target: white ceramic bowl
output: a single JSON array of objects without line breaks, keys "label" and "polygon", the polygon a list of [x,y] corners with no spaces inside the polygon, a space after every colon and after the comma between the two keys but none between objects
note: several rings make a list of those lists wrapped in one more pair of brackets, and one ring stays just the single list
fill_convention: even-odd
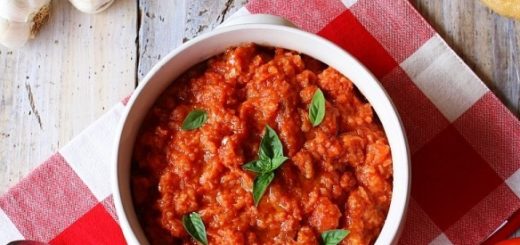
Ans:
[{"label": "white ceramic bowl", "polygon": [[288,22],[278,17],[263,15],[254,15],[235,18],[215,30],[192,39],[171,52],[155,65],[139,85],[130,98],[118,129],[118,136],[114,152],[113,187],[113,197],[119,221],[125,237],[129,244],[148,244],[147,240],[136,216],[132,202],[130,186],[130,170],[134,141],[144,117],[160,94],[180,75],[192,66],[213,56],[223,52],[226,48],[252,42],[262,45],[277,47],[293,50],[306,54],[334,68],[350,79],[371,104],[378,116],[386,133],[391,148],[393,164],[393,193],[389,211],[383,228],[375,244],[392,244],[396,243],[403,225],[408,201],[410,184],[410,175],[409,152],[404,130],[395,108],[384,89],[374,76],[358,61],[352,56],[331,42],[316,35],[295,28]]}]

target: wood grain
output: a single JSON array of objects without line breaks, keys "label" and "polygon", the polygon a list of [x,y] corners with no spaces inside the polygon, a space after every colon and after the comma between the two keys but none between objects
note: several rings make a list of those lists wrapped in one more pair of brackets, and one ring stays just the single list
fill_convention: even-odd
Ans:
[{"label": "wood grain", "polygon": [[31,41],[23,49],[15,50],[0,49],[0,193],[3,193],[33,168],[44,160],[106,111],[114,104],[133,90],[135,81],[136,40],[136,3],[130,0],[118,0],[108,11],[95,15],[83,14],[72,7],[69,2],[59,0],[54,2],[49,23],[45,25],[36,39]]},{"label": "wood grain", "polygon": [[185,1],[158,1],[140,0],[138,4],[138,19],[137,26],[138,30],[137,55],[138,59],[136,64],[137,66],[137,81],[143,78],[153,65],[162,57],[170,51],[182,43],[183,35],[183,31],[185,27]]},{"label": "wood grain", "polygon": [[456,1],[450,0],[412,0],[413,3],[419,11],[435,28],[448,43],[516,116],[520,117],[520,22],[496,14],[479,1],[473,0],[460,0]]},{"label": "wood grain", "polygon": [[233,0],[219,1],[209,0],[189,1],[185,0],[169,1],[161,1],[139,0],[139,43],[138,80],[141,80],[150,69],[159,59],[184,42],[200,34],[211,30],[217,26],[233,13],[245,4],[248,0]]}]

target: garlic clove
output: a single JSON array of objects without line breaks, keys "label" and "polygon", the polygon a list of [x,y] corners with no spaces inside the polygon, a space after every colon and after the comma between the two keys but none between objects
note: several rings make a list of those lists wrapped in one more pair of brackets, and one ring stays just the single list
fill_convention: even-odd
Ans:
[{"label": "garlic clove", "polygon": [[[9,48],[18,48],[23,46],[29,39],[34,38],[42,26],[48,19],[50,12],[50,1],[47,1],[46,4],[42,5],[37,9],[26,15],[21,13],[15,14],[9,12],[2,8],[2,15],[0,15],[0,44],[1,44]],[[5,1],[6,0],[0,0],[1,5],[2,4],[6,3],[12,11],[25,9],[26,10],[30,8],[21,8],[27,6],[36,6],[36,3],[40,0],[25,0],[26,5],[21,4],[17,5],[11,5],[7,4],[10,0]],[[16,21],[19,20],[23,20],[23,18],[30,18],[25,21]],[[14,0],[11,2],[23,2],[18,0]],[[15,8],[16,6],[20,8]]]},{"label": "garlic clove", "polygon": [[83,12],[92,14],[94,13],[98,13],[108,8],[115,0],[69,0],[77,9]]},{"label": "garlic clove", "polygon": [[9,48],[17,48],[21,47],[30,39],[31,35],[32,23],[26,22],[14,22],[6,20],[7,19],[0,18],[0,44],[1,44]]},{"label": "garlic clove", "polygon": [[10,21],[23,22],[30,22],[35,14],[37,14],[44,6],[48,6],[50,4],[50,0],[0,0],[0,17]]}]

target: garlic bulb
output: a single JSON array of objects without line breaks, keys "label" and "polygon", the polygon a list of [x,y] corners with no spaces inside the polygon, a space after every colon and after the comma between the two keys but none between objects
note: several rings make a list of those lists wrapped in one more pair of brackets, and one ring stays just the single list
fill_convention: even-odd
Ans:
[{"label": "garlic bulb", "polygon": [[9,48],[17,48],[23,46],[30,38],[34,38],[43,24],[47,21],[50,10],[50,0],[0,0],[0,44],[1,44]]},{"label": "garlic bulb", "polygon": [[115,0],[69,0],[77,9],[83,12],[92,14],[93,13],[97,13],[102,11],[108,8]]},{"label": "garlic bulb", "polygon": [[49,4],[50,0],[0,0],[0,17],[1,17],[10,21],[23,22],[30,22],[31,18],[40,11],[41,8]]}]

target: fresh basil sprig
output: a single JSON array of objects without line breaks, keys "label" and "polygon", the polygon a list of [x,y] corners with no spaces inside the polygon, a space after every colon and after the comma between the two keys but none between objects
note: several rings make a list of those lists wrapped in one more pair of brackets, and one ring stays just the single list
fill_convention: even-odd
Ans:
[{"label": "fresh basil sprig", "polygon": [[242,166],[243,169],[254,172],[258,174],[255,179],[253,185],[253,199],[256,207],[258,204],[265,192],[267,188],[274,178],[274,171],[282,165],[288,158],[283,155],[283,146],[276,132],[266,124],[264,135],[260,144],[260,148],[258,154],[260,158],[247,163]]},{"label": "fresh basil sprig", "polygon": [[183,225],[185,229],[188,233],[192,237],[199,242],[204,245],[208,245],[208,243],[205,226],[199,214],[195,212],[192,212],[192,213],[184,215],[182,218]]},{"label": "fresh basil sprig", "polygon": [[243,165],[242,164],[242,168],[245,170],[248,170],[252,172],[259,173],[264,173],[264,170],[268,168],[268,165],[270,165],[270,162],[263,161],[259,160],[254,160],[252,161],[247,163]]},{"label": "fresh basil sprig", "polygon": [[309,108],[308,116],[310,121],[314,127],[318,126],[323,120],[325,115],[325,98],[323,92],[318,88],[314,94],[310,105]]},{"label": "fresh basil sprig", "polygon": [[206,111],[199,109],[194,109],[196,110],[191,111],[184,120],[182,125],[182,129],[186,131],[195,129],[200,127],[205,123],[207,119],[207,115]]},{"label": "fresh basil sprig", "polygon": [[260,160],[262,159],[254,160],[243,165],[242,168],[256,173],[262,174],[271,172],[275,170],[283,164],[288,158],[283,156],[281,157],[276,157],[272,159],[268,159]]},{"label": "fresh basil sprig", "polygon": [[334,229],[336,230],[332,230],[326,231],[321,234],[322,242],[323,245],[336,245],[340,243],[349,233],[349,230],[343,229]]}]

